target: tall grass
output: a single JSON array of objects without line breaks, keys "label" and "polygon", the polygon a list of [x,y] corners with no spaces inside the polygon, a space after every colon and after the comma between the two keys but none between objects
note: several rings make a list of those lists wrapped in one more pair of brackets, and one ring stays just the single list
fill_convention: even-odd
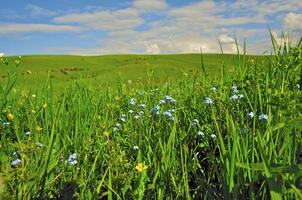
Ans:
[{"label": "tall grass", "polygon": [[98,91],[84,83],[77,83],[67,88],[59,95],[53,95],[52,86],[47,84],[41,90],[24,93],[12,92],[16,76],[11,74],[6,86],[1,86],[0,165],[0,198],[5,199],[136,199],[302,199],[301,133],[302,125],[301,104],[302,94],[300,88],[302,59],[301,40],[296,46],[284,45],[280,48],[272,37],[275,54],[269,57],[271,65],[265,66],[238,53],[238,64],[233,75],[226,78],[222,70],[222,78],[211,81],[202,73],[191,75],[184,74],[183,79],[177,82],[166,83],[159,87],[152,86],[152,77],[148,80],[149,84],[132,87],[121,84],[117,90],[108,87],[106,91]]}]

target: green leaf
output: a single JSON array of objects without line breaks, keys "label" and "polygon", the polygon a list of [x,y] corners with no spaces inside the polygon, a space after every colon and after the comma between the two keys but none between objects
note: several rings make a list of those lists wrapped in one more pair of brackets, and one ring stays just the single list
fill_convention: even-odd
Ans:
[{"label": "green leaf", "polygon": [[298,129],[302,129],[302,116],[301,116],[299,117],[298,117],[289,121],[287,124],[288,127],[297,128]]}]

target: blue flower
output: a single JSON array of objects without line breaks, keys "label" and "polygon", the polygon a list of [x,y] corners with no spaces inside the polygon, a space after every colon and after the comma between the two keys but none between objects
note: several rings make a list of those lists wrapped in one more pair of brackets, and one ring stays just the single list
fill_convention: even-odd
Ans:
[{"label": "blue flower", "polygon": [[170,121],[174,121],[174,118],[172,113],[167,111],[166,111],[162,113],[164,114],[163,115],[168,117]]},{"label": "blue flower", "polygon": [[19,158],[11,162],[11,167],[15,168],[22,162]]},{"label": "blue flower", "polygon": [[264,121],[268,121],[268,115],[266,114],[261,114],[259,117],[259,119]]},{"label": "blue flower", "polygon": [[209,97],[206,97],[204,103],[205,103],[209,105],[213,104],[213,100]]},{"label": "blue flower", "polygon": [[171,103],[174,104],[176,103],[176,100],[170,96],[166,95],[165,98],[166,101]]},{"label": "blue flower", "polygon": [[156,106],[151,109],[151,113],[154,114],[159,115],[160,113],[160,106],[156,105],[158,106]]},{"label": "blue flower", "polygon": [[136,100],[135,98],[131,98],[130,100],[130,104],[133,106],[135,106],[137,101]]},{"label": "blue flower", "polygon": [[160,100],[159,103],[161,105],[166,103],[166,101],[164,100]]},{"label": "blue flower", "polygon": [[77,163],[77,159],[76,161],[77,157],[77,155],[78,154],[74,153],[70,155],[68,159],[65,163],[69,163],[71,165],[76,165]]},{"label": "blue flower", "polygon": [[252,119],[254,117],[254,113],[253,112],[249,112],[247,115]]}]

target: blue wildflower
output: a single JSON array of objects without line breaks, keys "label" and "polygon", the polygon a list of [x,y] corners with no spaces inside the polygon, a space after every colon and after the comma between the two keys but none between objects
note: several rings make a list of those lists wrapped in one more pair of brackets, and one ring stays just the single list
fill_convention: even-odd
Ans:
[{"label": "blue wildflower", "polygon": [[166,101],[164,100],[160,100],[159,103],[161,105],[166,103]]},{"label": "blue wildflower", "polygon": [[153,114],[159,115],[160,113],[160,106],[156,105],[158,106],[153,107],[151,111],[152,115]]},{"label": "blue wildflower", "polygon": [[174,121],[174,118],[172,113],[167,111],[166,111],[162,113],[164,114],[163,115],[168,117],[170,121]]},{"label": "blue wildflower", "polygon": [[22,164],[20,163],[22,162],[19,158],[11,162],[11,167],[15,168],[20,164]]},{"label": "blue wildflower", "polygon": [[70,155],[68,159],[65,163],[69,163],[71,165],[76,165],[77,163],[77,159],[76,161],[77,155],[78,154],[74,153]]},{"label": "blue wildflower", "polygon": [[176,100],[170,96],[166,95],[165,98],[166,101],[171,103],[174,104],[176,103]]}]

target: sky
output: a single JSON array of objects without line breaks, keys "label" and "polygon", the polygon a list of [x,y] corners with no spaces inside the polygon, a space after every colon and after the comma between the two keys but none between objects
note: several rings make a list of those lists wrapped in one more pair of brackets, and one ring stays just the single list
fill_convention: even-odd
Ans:
[{"label": "sky", "polygon": [[238,47],[242,52],[244,41],[246,41],[248,54],[263,54],[272,52],[269,34],[269,27],[277,40],[281,41],[281,31],[288,40],[297,41],[302,35],[302,0],[230,0],[226,1],[202,0],[54,0],[50,1],[32,0],[23,1],[19,0],[0,0],[0,54],[11,55],[46,54],[65,54],[88,55],[119,54],[152,54],[199,53],[202,49],[203,53],[214,53],[221,52],[219,42],[225,53],[233,53],[237,51],[235,37],[238,42]]}]

